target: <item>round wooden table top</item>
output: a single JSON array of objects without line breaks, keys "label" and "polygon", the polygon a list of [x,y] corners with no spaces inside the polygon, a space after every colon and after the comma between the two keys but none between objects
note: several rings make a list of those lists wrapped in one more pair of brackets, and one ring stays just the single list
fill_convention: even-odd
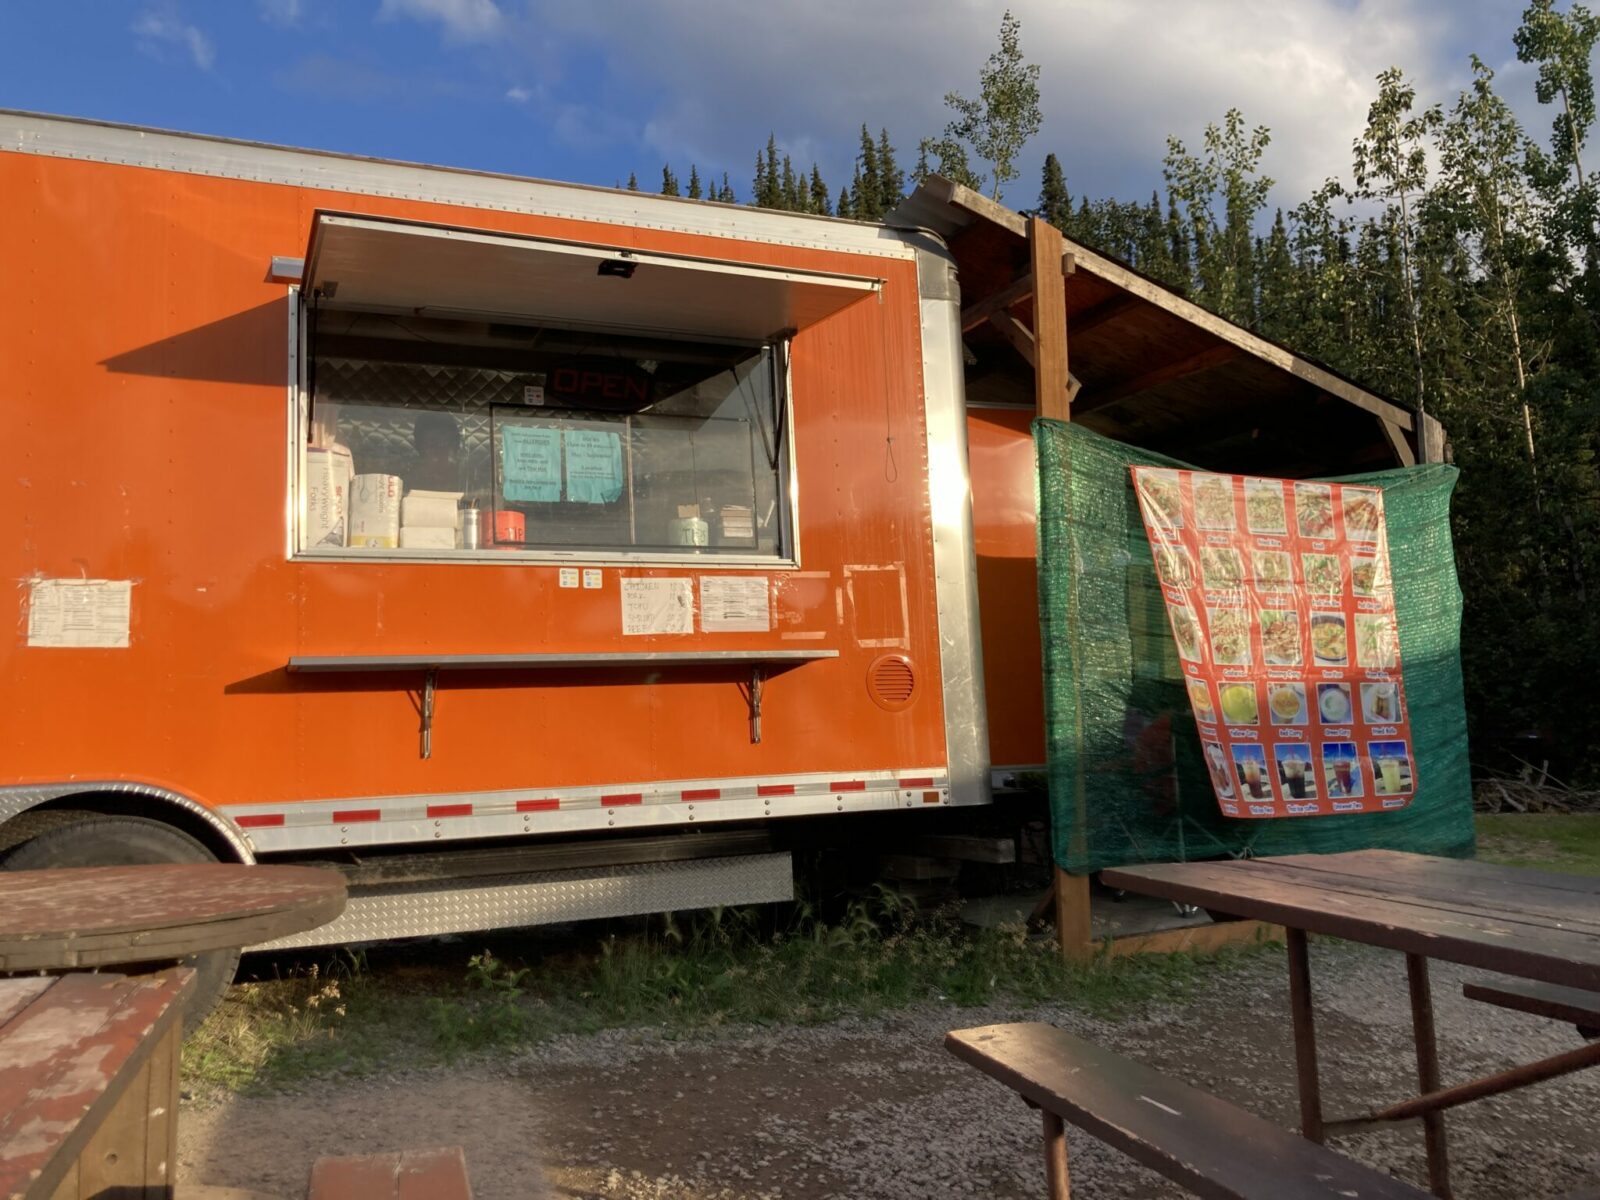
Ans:
[{"label": "round wooden table top", "polygon": [[166,864],[160,865],[0,871],[0,972],[65,969],[176,959],[207,951],[255,945],[323,925],[342,913],[347,899],[344,877],[336,870],[299,866],[215,864]]}]

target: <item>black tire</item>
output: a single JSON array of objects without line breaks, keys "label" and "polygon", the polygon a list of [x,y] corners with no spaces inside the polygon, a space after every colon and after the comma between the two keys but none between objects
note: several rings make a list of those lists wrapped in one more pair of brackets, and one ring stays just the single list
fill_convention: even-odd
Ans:
[{"label": "black tire", "polygon": [[[50,827],[9,850],[0,862],[4,869],[34,869],[215,862],[219,860],[201,842],[172,826],[147,818],[64,812],[22,815],[21,821],[31,815],[70,818],[46,823]],[[211,951],[176,961],[197,971],[196,985],[185,1005],[183,1019],[185,1032],[193,1031],[220,1002],[236,972],[241,953],[239,949]],[[164,964],[138,963],[125,968],[131,973],[145,972]]]}]

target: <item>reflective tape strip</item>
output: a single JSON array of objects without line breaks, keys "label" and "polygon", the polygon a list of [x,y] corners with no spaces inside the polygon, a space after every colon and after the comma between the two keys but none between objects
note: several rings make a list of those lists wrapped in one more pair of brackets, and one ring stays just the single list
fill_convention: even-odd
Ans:
[{"label": "reflective tape strip", "polygon": [[472,816],[475,807],[469,803],[455,803],[453,804],[440,804],[427,806],[426,815],[430,818],[459,817]]},{"label": "reflective tape strip", "polygon": [[942,769],[863,772],[860,776],[825,774],[669,781],[567,788],[385,796],[221,806],[219,814],[231,820],[261,852],[336,846],[428,840],[512,836],[571,830],[672,826],[692,822],[758,818],[949,803],[948,776]]}]

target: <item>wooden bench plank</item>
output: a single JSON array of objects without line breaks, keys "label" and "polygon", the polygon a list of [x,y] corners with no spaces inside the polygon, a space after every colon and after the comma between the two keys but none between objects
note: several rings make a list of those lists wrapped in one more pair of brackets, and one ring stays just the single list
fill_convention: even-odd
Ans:
[{"label": "wooden bench plank", "polygon": [[1579,989],[1522,980],[1502,980],[1469,982],[1463,985],[1463,994],[1467,998],[1526,1013],[1573,1024],[1585,1038],[1600,1037],[1600,994]]},{"label": "wooden bench plank", "polygon": [[463,1148],[457,1146],[384,1154],[318,1158],[312,1166],[307,1200],[472,1200]]},{"label": "wooden bench plank", "polygon": [[948,1033],[945,1044],[952,1053],[1038,1105],[1208,1200],[1420,1200],[1426,1192],[1285,1130],[1219,1099],[1042,1022],[982,1027]]},{"label": "wooden bench plank", "polygon": [[175,1074],[181,1000],[192,985],[194,971],[177,967],[151,976],[73,975],[46,980],[47,987],[0,1029],[0,1197],[58,1197],[70,1200],[152,1185],[166,1186],[171,1174],[170,1132],[164,1125],[159,1132],[163,1146],[154,1162],[149,1158],[149,1119],[155,1106],[170,1111],[176,1104]]}]

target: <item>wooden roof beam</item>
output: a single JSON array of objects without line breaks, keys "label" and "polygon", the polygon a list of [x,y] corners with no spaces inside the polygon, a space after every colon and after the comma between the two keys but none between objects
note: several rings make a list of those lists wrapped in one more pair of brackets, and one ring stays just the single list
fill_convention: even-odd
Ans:
[{"label": "wooden roof beam", "polygon": [[1091,411],[1111,405],[1121,400],[1172,382],[1211,370],[1241,357],[1240,353],[1234,346],[1224,343],[1164,364],[1140,375],[1104,389],[1093,389],[1080,406],[1080,411]]},{"label": "wooden roof beam", "polygon": [[1004,312],[1023,300],[1032,297],[1034,290],[1033,274],[1029,272],[1014,281],[1009,285],[962,310],[961,321],[963,335],[987,322],[993,314]]},{"label": "wooden roof beam", "polygon": [[1071,337],[1078,337],[1093,330],[1142,303],[1133,296],[1124,294],[1115,296],[1087,308],[1075,316],[1069,316],[1068,324]]}]

